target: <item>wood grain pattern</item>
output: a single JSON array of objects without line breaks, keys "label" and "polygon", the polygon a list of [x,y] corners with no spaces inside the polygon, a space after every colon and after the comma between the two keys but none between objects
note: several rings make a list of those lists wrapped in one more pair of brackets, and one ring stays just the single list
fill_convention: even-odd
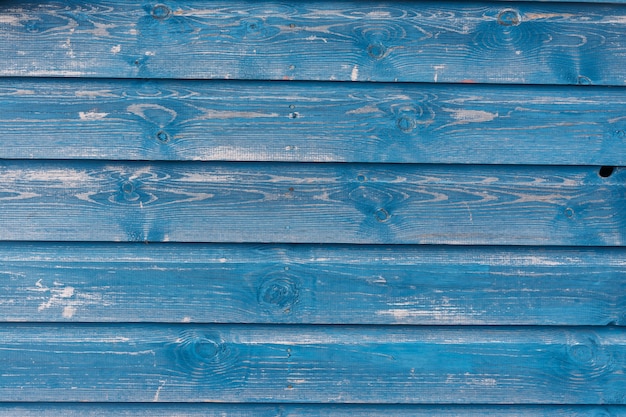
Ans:
[{"label": "wood grain pattern", "polygon": [[132,417],[302,417],[374,417],[384,415],[392,415],[396,417],[431,417],[435,415],[445,417],[483,417],[487,415],[498,417],[596,417],[600,416],[615,417],[626,415],[626,406],[496,406],[448,405],[444,406],[402,405],[330,405],[308,404],[168,404],[161,403],[139,404],[97,404],[81,403],[69,404],[49,403],[35,404],[31,403],[13,404],[2,403],[0,407],[0,416],[15,417],[96,417],[109,416]]},{"label": "wood grain pattern", "polygon": [[616,168],[610,177],[602,178],[596,168],[574,167],[424,166],[417,165],[182,163],[112,163],[63,161],[53,162],[4,161],[0,165],[1,202],[3,207],[0,229],[0,240],[84,241],[219,242],[409,244],[598,245],[619,246],[624,243],[624,170]]},{"label": "wood grain pattern", "polygon": [[4,4],[0,7],[0,53],[4,58],[0,63],[0,76],[32,76],[141,78],[308,80],[442,82],[625,85],[626,68],[622,63],[626,50],[625,5],[587,4],[505,3],[408,2],[376,5],[355,1],[314,1],[290,4],[239,0],[235,2],[213,1],[208,4],[174,1],[133,4],[117,0],[85,2],[75,0],[63,2]]},{"label": "wood grain pattern", "polygon": [[0,381],[0,401],[57,401],[61,395],[65,401],[134,402],[194,402],[198,401],[247,402],[411,403],[488,404],[500,403],[535,404],[545,403],[588,404],[622,404],[626,401],[623,388],[626,383],[626,331],[621,328],[496,328],[415,327],[285,326],[63,325],[0,325],[2,373]]},{"label": "wood grain pattern", "polygon": [[249,161],[451,163],[467,164],[626,165],[626,88],[567,88],[506,86],[337,83],[290,83],[99,80],[42,80],[0,79],[0,129],[7,146],[0,147],[0,158],[32,159],[211,160]]},{"label": "wood grain pattern", "polygon": [[35,322],[75,321],[80,322],[251,323],[467,325],[587,325],[626,324],[626,253],[623,249],[451,247],[369,246],[310,246],[146,244],[36,244],[0,243],[1,286],[0,297],[0,317],[2,321]]}]

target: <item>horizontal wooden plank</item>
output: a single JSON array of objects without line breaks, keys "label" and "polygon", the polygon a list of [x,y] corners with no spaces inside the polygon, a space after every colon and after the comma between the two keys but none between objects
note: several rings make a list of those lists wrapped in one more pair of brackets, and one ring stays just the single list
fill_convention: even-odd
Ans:
[{"label": "horizontal wooden plank", "polygon": [[309,246],[148,244],[37,244],[0,243],[0,321],[59,322],[267,323],[348,324],[429,324],[450,325],[471,324],[508,325],[626,325],[626,253],[623,249],[450,247],[376,246]]},{"label": "horizontal wooden plank", "polygon": [[211,402],[414,403],[622,404],[626,401],[623,388],[626,384],[626,330],[621,328],[539,328],[405,327],[295,326],[87,325],[5,325],[0,326],[2,373],[0,381],[0,401],[19,401]]},{"label": "horizontal wooden plank", "polygon": [[199,2],[170,1],[135,4],[119,0],[98,0],[87,3],[74,0],[61,2],[2,2],[0,28],[0,75],[9,76],[229,79],[378,81],[626,85],[626,67],[623,63],[626,52],[625,5],[527,3],[503,2],[468,3],[432,1],[395,2],[373,6],[359,1],[313,1],[288,5],[270,1],[261,2],[248,0]]},{"label": "horizontal wooden plank", "polygon": [[0,147],[0,158],[35,159],[210,160],[259,161],[439,163],[481,164],[626,165],[626,89],[523,86],[321,83],[198,82],[111,80],[70,80],[0,79],[0,129],[8,146]]},{"label": "horizontal wooden plank", "polygon": [[626,416],[626,406],[553,406],[549,405],[537,406],[460,406],[456,405],[436,406],[404,405],[359,405],[283,404],[279,405],[253,404],[165,404],[161,403],[139,404],[92,404],[78,403],[70,404],[48,403],[37,403],[7,404],[0,404],[0,416],[15,417],[71,417],[75,416],[86,417],[116,416],[125,417],[264,417],[328,417],[332,416],[343,417],[372,417],[386,415],[397,417],[430,417],[434,416],[453,417],[482,417],[486,415],[500,417],[547,417],[560,416],[569,417]]},{"label": "horizontal wooden plank", "polygon": [[1,200],[3,211],[0,221],[0,240],[67,241],[132,241],[292,243],[559,245],[620,246],[624,244],[626,214],[623,209],[626,170],[616,169],[610,172],[591,167],[373,165],[343,164],[181,163],[121,163],[61,161],[2,161],[0,165]]}]

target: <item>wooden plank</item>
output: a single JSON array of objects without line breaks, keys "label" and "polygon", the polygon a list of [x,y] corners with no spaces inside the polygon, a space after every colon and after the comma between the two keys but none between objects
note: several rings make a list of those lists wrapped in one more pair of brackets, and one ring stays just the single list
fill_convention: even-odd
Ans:
[{"label": "wooden plank", "polygon": [[575,8],[566,4],[498,2],[487,3],[427,2],[395,2],[376,6],[358,1],[315,1],[286,5],[271,1],[213,1],[199,4],[172,0],[159,4],[134,4],[119,0],[101,0],[88,3],[75,0],[62,2],[3,2],[0,8],[0,53],[4,58],[0,63],[0,76],[34,76],[144,78],[309,80],[505,83],[626,85],[626,67],[622,64],[626,52],[625,5],[579,4]]},{"label": "wooden plank", "polygon": [[523,86],[442,85],[339,83],[287,83],[102,80],[48,80],[0,79],[0,130],[9,146],[0,147],[0,158],[37,159],[207,160],[261,161],[437,163],[480,164],[626,165],[626,89]]},{"label": "wooden plank", "polygon": [[624,242],[624,169],[615,169],[604,179],[594,167],[537,167],[322,164],[204,163],[118,163],[62,161],[5,161],[0,166],[1,201],[4,212],[0,220],[0,240],[200,242],[414,244],[564,245],[621,246]]},{"label": "wooden plank", "polygon": [[0,299],[0,321],[60,322],[261,323],[352,324],[525,325],[626,325],[626,253],[623,249],[450,247],[372,246],[310,246],[146,244],[29,244],[0,243],[1,286]]},{"label": "wooden plank", "polygon": [[195,402],[199,401],[248,402],[413,403],[495,404],[500,403],[535,404],[624,404],[626,330],[619,328],[520,328],[414,327],[286,326],[96,325],[5,325],[0,326],[2,373],[0,384],[0,401]]},{"label": "wooden plank", "polygon": [[86,417],[116,416],[125,417],[253,417],[351,417],[372,417],[391,414],[395,417],[430,417],[434,415],[445,417],[482,417],[487,415],[498,417],[551,417],[556,416],[571,417],[626,416],[626,406],[552,406],[548,405],[538,406],[457,406],[453,405],[441,406],[399,405],[358,405],[284,404],[278,405],[256,404],[123,404],[94,404],[76,403],[70,404],[48,403],[32,403],[12,404],[2,403],[0,407],[0,416],[15,417],[71,417],[75,416]]}]

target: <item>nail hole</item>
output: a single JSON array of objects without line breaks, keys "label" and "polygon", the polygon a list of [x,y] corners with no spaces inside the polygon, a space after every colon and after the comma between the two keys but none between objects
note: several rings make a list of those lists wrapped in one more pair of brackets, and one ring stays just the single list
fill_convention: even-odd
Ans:
[{"label": "nail hole", "polygon": [[298,112],[293,112],[289,114],[289,118],[294,119],[298,118],[300,116]]},{"label": "nail hole", "polygon": [[611,176],[613,173],[615,169],[615,167],[611,166],[602,166],[599,171],[599,176],[603,178],[607,178]]},{"label": "nail hole", "polygon": [[566,217],[571,218],[574,216],[574,210],[571,208],[567,208],[566,207],[565,212]]}]

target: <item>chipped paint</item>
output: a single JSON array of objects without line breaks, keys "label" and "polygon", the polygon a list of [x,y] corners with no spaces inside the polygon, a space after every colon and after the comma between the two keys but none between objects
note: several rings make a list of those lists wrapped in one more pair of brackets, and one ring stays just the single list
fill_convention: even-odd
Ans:
[{"label": "chipped paint", "polygon": [[358,80],[359,70],[358,65],[354,65],[351,72],[351,81],[353,81],[353,82]]},{"label": "chipped paint", "polygon": [[79,117],[81,120],[90,121],[101,120],[108,116],[108,113],[91,111],[87,111],[89,112],[79,112]]}]

